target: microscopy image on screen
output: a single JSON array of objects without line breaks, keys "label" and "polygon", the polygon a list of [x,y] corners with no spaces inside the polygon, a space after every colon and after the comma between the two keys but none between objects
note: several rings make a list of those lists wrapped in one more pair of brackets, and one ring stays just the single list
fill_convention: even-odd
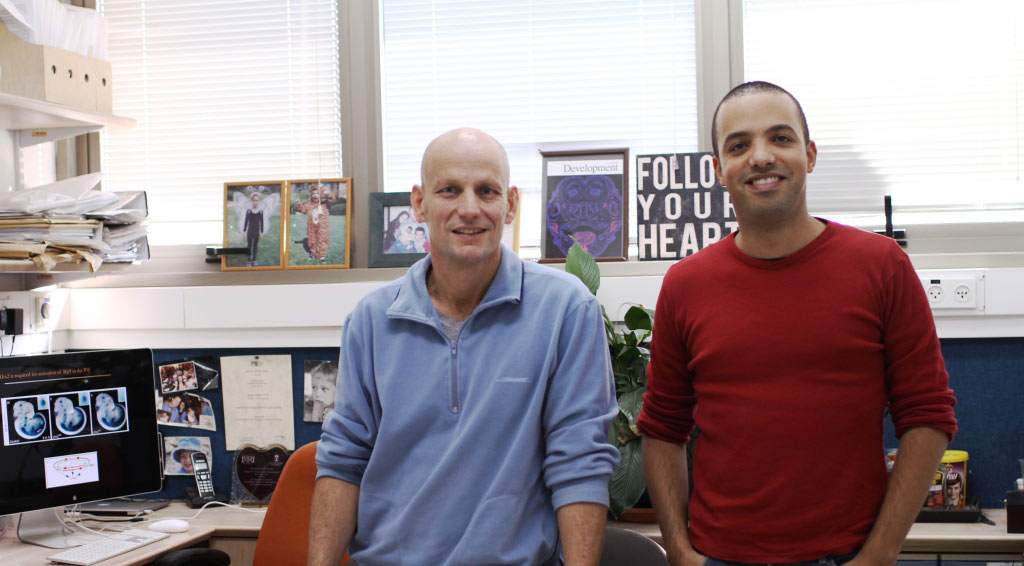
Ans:
[{"label": "microscopy image on screen", "polygon": [[4,399],[4,416],[5,444],[9,445],[13,444],[46,440],[50,438],[50,416],[49,403],[47,397],[25,397]]},{"label": "microscopy image on screen", "polygon": [[91,391],[91,402],[93,422],[92,429],[94,433],[116,432],[127,430],[128,414],[125,390],[124,388]]},{"label": "microscopy image on screen", "polygon": [[51,408],[53,428],[52,435],[54,439],[87,435],[91,433],[90,421],[89,394],[81,392],[74,392],[49,396],[49,403]]}]

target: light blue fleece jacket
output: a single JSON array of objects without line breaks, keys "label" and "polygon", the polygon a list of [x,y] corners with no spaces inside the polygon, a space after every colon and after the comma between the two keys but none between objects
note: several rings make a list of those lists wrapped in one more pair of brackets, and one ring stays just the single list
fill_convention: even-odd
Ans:
[{"label": "light blue fleece jacket", "polygon": [[430,256],[413,265],[404,277],[368,295],[349,316],[343,331],[340,378],[335,409],[326,418],[317,455],[318,477],[334,477],[360,486],[357,529],[348,551],[359,565],[517,565],[558,563],[557,507],[578,502],[608,503],[608,481],[619,454],[608,442],[608,429],[617,412],[608,348],[598,302],[575,277],[553,269],[525,262],[503,247],[501,265],[485,297],[467,319],[456,342],[447,339],[425,286]]}]

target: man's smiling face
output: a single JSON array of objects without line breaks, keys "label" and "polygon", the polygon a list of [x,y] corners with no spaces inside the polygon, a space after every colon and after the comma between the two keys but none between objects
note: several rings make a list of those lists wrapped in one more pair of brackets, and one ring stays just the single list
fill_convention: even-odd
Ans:
[{"label": "man's smiling face", "polygon": [[796,104],[784,93],[771,91],[744,94],[727,100],[720,107],[716,132],[720,145],[715,165],[720,182],[728,191],[741,223],[778,224],[806,215],[806,177],[814,168],[816,157],[816,145],[803,139],[801,122]]}]

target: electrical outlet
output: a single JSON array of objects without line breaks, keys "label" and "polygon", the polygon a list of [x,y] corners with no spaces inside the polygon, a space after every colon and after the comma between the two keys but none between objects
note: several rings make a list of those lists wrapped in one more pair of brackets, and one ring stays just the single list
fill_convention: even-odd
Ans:
[{"label": "electrical outlet", "polygon": [[979,282],[977,278],[960,276],[949,278],[922,278],[922,283],[927,295],[928,301],[933,309],[977,309],[982,307],[978,297],[978,288]]}]

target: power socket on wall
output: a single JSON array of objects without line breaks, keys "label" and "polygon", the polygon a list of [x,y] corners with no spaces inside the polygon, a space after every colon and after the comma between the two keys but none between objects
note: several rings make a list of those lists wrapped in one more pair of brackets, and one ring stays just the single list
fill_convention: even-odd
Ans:
[{"label": "power socket on wall", "polygon": [[983,309],[984,305],[979,295],[979,282],[983,277],[980,277],[922,278],[921,281],[932,309],[967,309],[976,310]]}]

